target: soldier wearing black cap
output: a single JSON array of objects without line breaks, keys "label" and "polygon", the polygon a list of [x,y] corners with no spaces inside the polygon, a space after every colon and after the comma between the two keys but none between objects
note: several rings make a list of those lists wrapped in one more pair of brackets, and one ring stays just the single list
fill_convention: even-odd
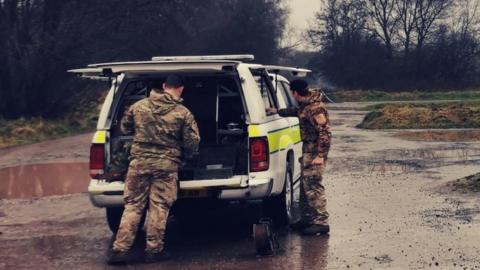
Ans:
[{"label": "soldier wearing black cap", "polygon": [[330,123],[328,113],[322,101],[322,96],[320,92],[308,89],[308,83],[304,80],[299,79],[290,82],[290,88],[294,97],[299,103],[299,108],[292,108],[282,109],[268,108],[266,112],[273,113],[278,113],[283,117],[298,117],[300,122],[301,134],[303,142],[303,193],[305,198],[302,221],[297,226],[303,228],[303,233],[307,235],[322,234],[327,234],[329,231],[328,219],[329,215],[326,209],[326,199],[324,186],[322,184],[322,175],[325,169],[327,159],[331,140]]},{"label": "soldier wearing black cap", "polygon": [[164,250],[164,237],[167,219],[170,208],[177,198],[177,175],[182,157],[197,151],[200,139],[198,128],[193,116],[187,108],[182,105],[183,81],[180,76],[170,75],[163,85],[164,90],[153,89],[148,97],[133,104],[125,114],[121,123],[121,127],[123,135],[133,135],[133,140],[130,152],[130,161],[126,177],[124,194],[125,208],[108,263],[112,264],[126,262],[128,258],[128,252],[132,245],[144,210],[148,206],[148,214],[146,224],[147,237],[146,242],[146,262],[152,262],[166,259],[168,254]]}]

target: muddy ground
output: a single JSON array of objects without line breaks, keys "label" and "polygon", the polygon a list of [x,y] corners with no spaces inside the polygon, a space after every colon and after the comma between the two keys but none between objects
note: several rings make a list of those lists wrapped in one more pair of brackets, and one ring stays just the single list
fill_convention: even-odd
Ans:
[{"label": "muddy ground", "polygon": [[[169,224],[167,244],[174,256],[172,260],[161,264],[111,267],[104,263],[105,255],[111,240],[102,209],[94,208],[85,193],[49,196],[38,198],[25,198],[32,195],[45,196],[51,188],[51,181],[66,186],[56,192],[78,192],[82,187],[72,187],[74,180],[65,180],[87,161],[90,134],[83,135],[29,146],[0,150],[0,181],[2,193],[0,203],[0,269],[250,269],[480,269],[480,201],[478,193],[452,191],[448,185],[451,181],[480,171],[480,145],[476,142],[416,141],[395,137],[396,131],[367,131],[354,128],[362,119],[365,112],[356,110],[359,104],[335,104],[335,109],[331,111],[334,139],[325,181],[327,191],[332,230],[330,236],[304,237],[295,232],[284,229],[278,232],[282,250],[278,256],[261,258],[255,256],[248,215],[245,210],[235,207],[228,212],[209,218],[199,218],[194,222],[180,224],[174,220]],[[17,181],[23,185],[32,185],[36,188],[19,188],[12,179],[24,179],[26,174],[33,179]],[[77,177],[86,190],[87,178]],[[25,197],[11,200],[5,197]],[[67,170],[59,168],[70,166]],[[25,189],[29,192],[17,192]]]}]

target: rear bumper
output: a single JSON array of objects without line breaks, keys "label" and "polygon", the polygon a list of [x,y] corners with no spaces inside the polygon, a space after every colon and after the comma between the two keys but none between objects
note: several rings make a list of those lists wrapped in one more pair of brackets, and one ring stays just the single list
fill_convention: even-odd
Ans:
[{"label": "rear bumper", "polygon": [[[180,181],[180,190],[187,190],[215,189],[219,191],[217,198],[221,200],[256,200],[268,197],[271,193],[273,185],[273,179],[248,179],[248,176],[236,176],[229,179],[202,180],[188,181]],[[123,198],[124,182],[107,182],[103,180],[99,180],[91,179],[88,190],[92,204],[97,207],[114,207],[123,206],[124,202]]]}]

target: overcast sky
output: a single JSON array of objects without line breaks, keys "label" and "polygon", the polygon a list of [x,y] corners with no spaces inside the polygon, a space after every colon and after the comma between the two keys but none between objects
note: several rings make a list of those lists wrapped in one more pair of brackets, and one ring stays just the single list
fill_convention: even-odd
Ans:
[{"label": "overcast sky", "polygon": [[[289,26],[293,27],[296,31],[296,40],[300,39],[301,33],[305,31],[308,27],[309,23],[313,19],[316,12],[319,11],[321,4],[321,0],[288,0],[290,8],[290,14],[288,22]],[[303,46],[297,49],[302,49],[304,50],[309,49]]]},{"label": "overcast sky", "polygon": [[290,5],[291,11],[289,19],[289,24],[300,30],[305,30],[308,25],[308,21],[313,19],[315,13],[320,9],[321,1],[319,0],[288,0]]}]

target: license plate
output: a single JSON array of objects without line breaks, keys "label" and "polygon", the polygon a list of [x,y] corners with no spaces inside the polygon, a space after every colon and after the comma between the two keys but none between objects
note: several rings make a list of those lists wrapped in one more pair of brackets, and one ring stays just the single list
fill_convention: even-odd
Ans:
[{"label": "license plate", "polygon": [[180,190],[178,194],[178,197],[181,198],[197,198],[208,197],[209,194],[207,189],[202,189],[200,190]]}]

